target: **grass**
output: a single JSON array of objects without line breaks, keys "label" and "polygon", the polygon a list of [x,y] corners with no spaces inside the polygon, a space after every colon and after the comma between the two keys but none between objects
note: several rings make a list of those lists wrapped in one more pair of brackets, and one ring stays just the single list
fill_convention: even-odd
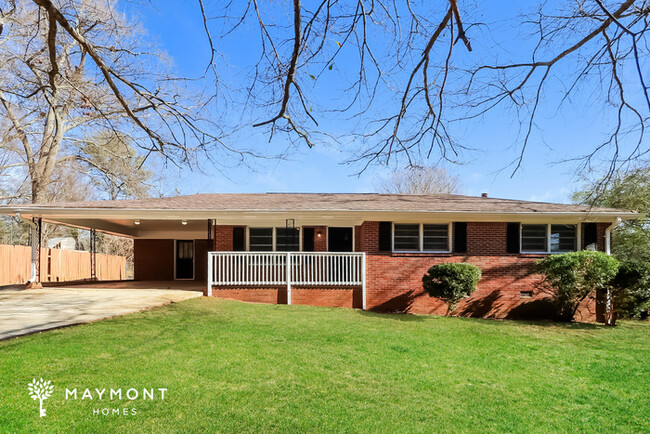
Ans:
[{"label": "grass", "polygon": [[[624,322],[617,328],[580,324],[529,323],[438,317],[383,315],[347,309],[247,304],[234,301],[200,298],[149,311],[0,342],[0,430],[15,432],[39,432],[296,431],[472,431],[547,432],[551,431],[650,432],[650,323]],[[84,388],[168,388],[165,399],[123,401],[65,399],[65,388],[79,388],[79,399]],[[43,402],[48,417],[38,418],[38,402],[28,398],[27,385],[34,376],[52,380],[55,387],[53,396]],[[136,408],[136,416],[93,415],[93,409]]]}]

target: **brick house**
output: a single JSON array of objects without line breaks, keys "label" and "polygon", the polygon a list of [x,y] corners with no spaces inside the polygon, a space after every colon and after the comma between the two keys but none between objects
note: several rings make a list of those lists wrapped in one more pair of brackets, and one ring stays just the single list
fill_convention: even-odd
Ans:
[{"label": "brick house", "polygon": [[[546,255],[582,249],[591,249],[609,252],[611,229],[625,219],[636,218],[636,213],[623,210],[455,195],[329,194],[205,194],[153,199],[85,202],[1,207],[0,213],[15,215],[35,223],[35,231],[43,221],[134,238],[134,279],[146,281],[193,281],[205,288],[205,295],[255,302],[362,308],[375,311],[445,314],[445,304],[423,293],[421,278],[431,265],[446,262],[467,262],[479,266],[483,273],[476,292],[458,306],[457,315],[492,318],[533,318],[543,316],[548,308],[547,296],[536,287],[535,261]],[[576,319],[586,321],[596,320],[599,305],[594,298],[584,301]]]}]

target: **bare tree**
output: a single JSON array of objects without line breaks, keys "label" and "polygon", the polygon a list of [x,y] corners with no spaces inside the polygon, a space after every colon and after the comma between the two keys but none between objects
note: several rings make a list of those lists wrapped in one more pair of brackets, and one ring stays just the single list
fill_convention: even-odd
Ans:
[{"label": "bare tree", "polygon": [[[221,3],[197,0],[210,50],[205,77],[215,79],[214,101],[222,103],[224,77],[232,73],[217,50],[255,29],[259,43],[249,48],[257,60],[237,69],[228,110],[242,115],[220,120],[222,130],[262,129],[273,139],[280,132],[293,141],[312,147],[318,142],[344,139],[357,147],[349,161],[364,170],[369,164],[395,162],[411,166],[428,158],[458,162],[466,146],[455,138],[455,131],[489,114],[511,114],[521,127],[511,171],[517,171],[536,132],[536,124],[543,109],[590,105],[614,116],[609,135],[586,154],[570,156],[585,167],[606,160],[611,172],[633,160],[649,157],[644,135],[650,112],[647,77],[643,74],[649,52],[647,34],[650,6],[641,0],[575,0],[563,2],[523,2],[524,14],[498,24],[481,22],[481,13],[494,5],[484,2],[449,0],[422,3],[409,0],[330,0],[278,2],[255,0]],[[143,154],[156,153],[177,164],[192,162],[194,153],[214,145],[205,155],[218,162],[217,150],[250,156],[237,146],[226,143],[220,129],[198,118],[181,92],[169,91],[170,75],[159,73],[159,59],[130,36],[138,33],[117,13],[111,0],[14,0],[2,7],[3,71],[0,102],[12,124],[10,142],[19,148],[32,138],[24,160],[10,163],[28,165],[34,186],[33,200],[39,200],[39,185],[47,181],[53,163],[47,158],[71,132],[62,130],[76,125],[80,108],[90,111],[85,125],[116,124],[136,135]],[[494,27],[509,27],[508,37],[525,48],[512,52],[491,39]],[[342,120],[349,121],[349,136],[333,131]],[[22,109],[36,97],[47,110]],[[65,105],[69,95],[77,97],[78,104]],[[564,88],[560,96],[548,90]]]},{"label": "bare tree", "polygon": [[[281,4],[251,0],[231,3],[213,16],[203,15],[208,38],[221,37],[225,42],[242,28],[256,27],[259,32],[259,56],[246,85],[252,103],[269,115],[254,124],[270,133],[283,132],[311,147],[329,131],[320,124],[344,117],[359,120],[352,135],[359,147],[349,162],[361,164],[361,170],[373,163],[387,164],[393,158],[409,166],[428,158],[458,161],[465,146],[454,138],[454,130],[494,112],[514,117],[521,126],[510,168],[516,172],[535,133],[541,109],[594,105],[614,115],[610,135],[585,155],[571,155],[585,167],[601,159],[609,162],[612,168],[649,155],[643,139],[650,112],[649,79],[642,75],[649,51],[646,38],[650,5],[640,0],[576,0],[565,2],[528,2],[515,5],[524,9],[523,14],[498,23],[480,22],[482,12],[495,6],[490,3],[452,0],[433,2],[360,0],[303,2],[296,0]],[[506,41],[492,40],[494,28],[508,28]],[[501,44],[515,40],[521,48],[513,53]],[[548,91],[551,85],[564,89],[559,96]]]},{"label": "bare tree", "polygon": [[385,193],[408,194],[457,194],[461,192],[460,183],[458,178],[448,173],[444,168],[438,167],[422,167],[415,166],[399,171],[393,172],[391,176],[382,180],[377,187],[379,192]]},{"label": "bare tree", "polygon": [[214,161],[224,152],[231,152],[220,144],[219,129],[201,114],[206,101],[195,97],[186,80],[172,76],[163,55],[144,41],[138,27],[116,11],[114,1],[69,0],[53,2],[46,0],[11,0],[0,5],[3,26],[0,36],[0,113],[8,127],[0,132],[0,145],[7,161],[3,163],[0,173],[11,169],[15,179],[21,176],[29,183],[29,199],[33,202],[42,202],[58,166],[74,161],[82,164],[73,166],[88,169],[89,163],[81,151],[98,130],[112,132],[119,140],[128,139],[128,144],[137,144],[142,157],[140,164],[153,155],[171,164],[193,164],[200,154]]},{"label": "bare tree", "polygon": [[83,146],[78,149],[77,158],[87,168],[85,173],[88,183],[92,184],[96,190],[108,199],[113,200],[124,198],[142,198],[149,197],[157,182],[153,178],[153,172],[144,165],[145,157],[138,154],[131,138],[119,132],[110,130],[98,132],[94,135],[85,139]]}]

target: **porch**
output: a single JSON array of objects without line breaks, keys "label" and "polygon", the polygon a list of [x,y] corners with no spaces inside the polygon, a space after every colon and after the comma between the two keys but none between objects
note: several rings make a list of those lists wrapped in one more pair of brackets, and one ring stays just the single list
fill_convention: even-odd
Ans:
[{"label": "porch", "polygon": [[[263,299],[280,304],[318,304],[317,298],[338,299],[335,303],[344,307],[357,307],[366,310],[366,252],[222,252],[210,251],[208,255],[207,284],[207,296],[224,294],[236,295],[239,300],[241,296],[253,294],[256,300]],[[331,299],[327,305],[332,305]],[[306,296],[305,290],[310,291]],[[240,291],[233,294],[233,290]]]}]

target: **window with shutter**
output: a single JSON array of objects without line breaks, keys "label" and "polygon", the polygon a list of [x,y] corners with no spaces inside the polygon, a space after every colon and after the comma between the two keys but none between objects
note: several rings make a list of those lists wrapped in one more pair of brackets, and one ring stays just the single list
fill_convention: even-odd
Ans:
[{"label": "window with shutter", "polygon": [[393,227],[393,251],[416,252],[434,252],[438,253],[451,251],[449,242],[450,238],[450,224],[409,224],[395,223]]}]

